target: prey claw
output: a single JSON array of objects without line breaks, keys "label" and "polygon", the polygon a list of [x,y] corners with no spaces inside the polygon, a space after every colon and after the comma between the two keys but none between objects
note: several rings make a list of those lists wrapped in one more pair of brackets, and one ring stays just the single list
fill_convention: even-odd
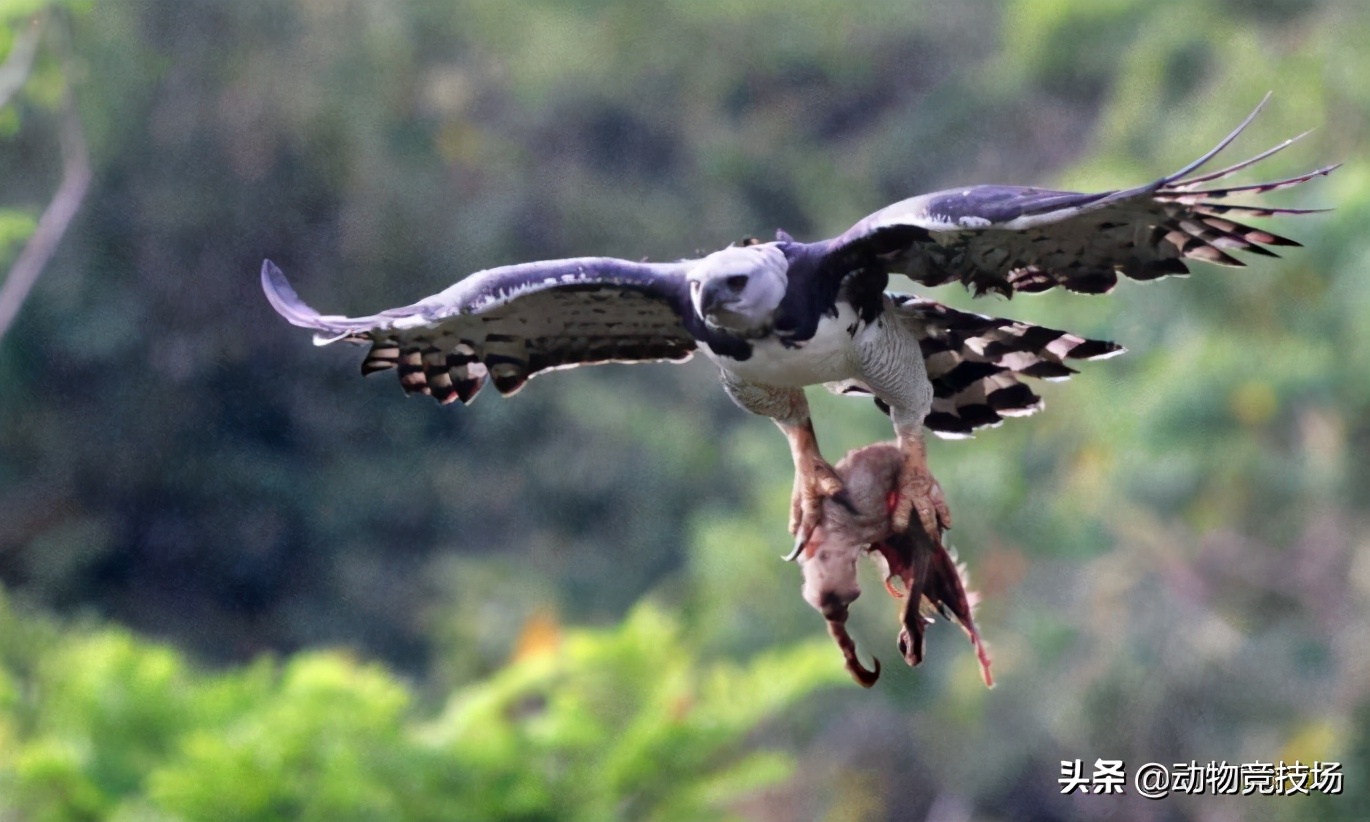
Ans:
[{"label": "prey claw", "polygon": [[854,659],[847,664],[847,669],[857,683],[865,688],[872,688],[879,679],[881,671],[881,664],[878,658],[873,657],[873,670],[865,669],[859,661]]},{"label": "prey claw", "polygon": [[857,683],[864,688],[871,688],[878,680],[881,670],[881,664],[878,658],[873,658],[874,670],[865,668],[858,658],[855,643],[845,627],[846,614],[845,610],[838,618],[829,618],[827,623],[830,635],[837,643],[844,656],[846,669]]}]

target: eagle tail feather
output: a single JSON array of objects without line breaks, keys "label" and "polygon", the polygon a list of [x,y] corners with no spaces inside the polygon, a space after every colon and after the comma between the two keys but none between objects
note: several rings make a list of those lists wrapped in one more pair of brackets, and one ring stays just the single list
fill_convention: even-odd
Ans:
[{"label": "eagle tail feather", "polygon": [[[1101,360],[1121,354],[1125,349],[1116,343],[1090,339],[1051,328],[959,311],[929,300],[905,295],[892,295],[897,313],[918,338],[935,396],[924,425],[942,438],[969,438],[978,428],[999,426],[1005,418],[1031,415],[1043,407],[1043,401],[1022,378],[1029,377],[1051,381],[1067,379],[1077,371],[1066,362]],[[857,393],[850,385],[844,392]]]}]

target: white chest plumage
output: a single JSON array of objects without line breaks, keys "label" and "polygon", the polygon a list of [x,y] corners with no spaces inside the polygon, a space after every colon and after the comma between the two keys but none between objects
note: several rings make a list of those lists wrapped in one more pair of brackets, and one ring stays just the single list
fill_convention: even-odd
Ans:
[{"label": "white chest plumage", "polygon": [[861,369],[853,334],[861,335],[866,325],[860,322],[850,305],[839,303],[837,317],[826,316],[821,319],[813,338],[788,347],[774,336],[753,342],[752,357],[740,361],[715,354],[706,344],[701,347],[709,357],[742,380],[752,383],[777,387],[799,387],[845,380],[858,376]]}]

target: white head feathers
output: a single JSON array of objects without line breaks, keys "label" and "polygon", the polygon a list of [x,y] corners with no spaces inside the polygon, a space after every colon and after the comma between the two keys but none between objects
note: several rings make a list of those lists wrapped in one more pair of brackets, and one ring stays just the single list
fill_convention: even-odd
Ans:
[{"label": "white head feathers", "polygon": [[692,302],[695,312],[710,326],[748,336],[767,331],[786,292],[788,260],[775,243],[733,246],[711,254],[701,260],[688,274]]}]

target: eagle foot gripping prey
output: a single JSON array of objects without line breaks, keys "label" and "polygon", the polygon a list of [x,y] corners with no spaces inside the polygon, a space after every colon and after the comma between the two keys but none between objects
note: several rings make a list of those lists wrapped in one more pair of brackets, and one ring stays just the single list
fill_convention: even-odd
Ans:
[{"label": "eagle foot gripping prey", "polygon": [[[965,588],[963,570],[941,542],[941,526],[935,535],[924,530],[919,523],[908,523],[904,529],[895,527],[895,514],[902,505],[907,479],[903,476],[907,455],[900,445],[881,443],[850,452],[835,468],[844,483],[848,506],[826,498],[822,508],[822,519],[798,554],[805,600],[823,615],[855,681],[869,689],[879,678],[881,667],[877,658],[869,670],[859,661],[855,643],[846,628],[850,604],[860,595],[856,565],[860,555],[868,555],[880,566],[888,593],[901,600],[898,646],[907,664],[915,667],[923,658],[925,629],[934,613],[961,625],[975,648],[985,684],[993,686],[989,656],[974,623],[971,611],[977,597]],[[939,508],[946,509],[938,488]],[[923,463],[925,479],[932,480]]]},{"label": "eagle foot gripping prey", "polygon": [[921,434],[906,436],[901,433],[898,440],[898,445],[903,461],[899,476],[898,492],[891,513],[891,524],[894,531],[903,532],[909,530],[913,514],[917,513],[917,522],[935,544],[940,544],[941,533],[951,528],[951,515],[941,488],[927,465],[926,447]]}]

